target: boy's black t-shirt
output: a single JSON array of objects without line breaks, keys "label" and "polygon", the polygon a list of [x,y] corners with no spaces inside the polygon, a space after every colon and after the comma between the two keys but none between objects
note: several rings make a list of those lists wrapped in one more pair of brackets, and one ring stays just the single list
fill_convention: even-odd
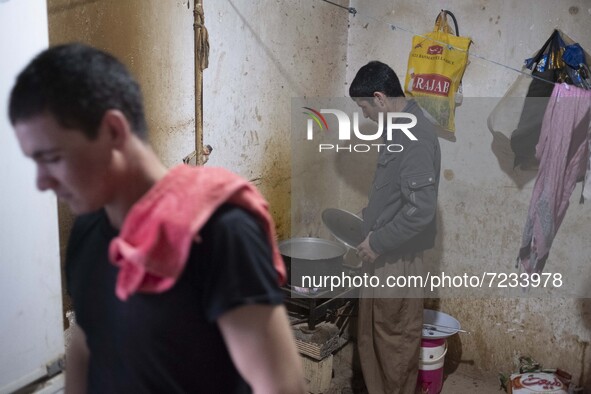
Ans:
[{"label": "boy's black t-shirt", "polygon": [[203,242],[193,245],[185,270],[173,288],[161,294],[134,294],[124,303],[115,296],[115,286],[118,269],[108,261],[108,245],[118,232],[111,227],[104,210],[79,217],[74,224],[68,247],[66,272],[68,289],[73,299],[77,322],[86,334],[87,344],[91,353],[88,374],[88,393],[248,393],[252,391],[234,367],[215,320],[233,308],[248,304],[279,304],[284,300],[278,285],[267,236],[252,216],[238,207],[223,206],[212,217],[200,233]]}]

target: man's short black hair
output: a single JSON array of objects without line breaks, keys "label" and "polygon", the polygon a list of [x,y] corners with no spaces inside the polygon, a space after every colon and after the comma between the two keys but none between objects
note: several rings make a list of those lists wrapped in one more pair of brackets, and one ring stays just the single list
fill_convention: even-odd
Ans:
[{"label": "man's short black hair", "polygon": [[350,86],[349,91],[349,95],[353,98],[360,98],[373,97],[374,92],[381,92],[390,97],[405,97],[399,80],[395,72],[387,65],[378,61],[372,61],[360,68]]},{"label": "man's short black hair", "polygon": [[126,117],[136,135],[145,141],[147,131],[141,90],[138,84],[123,64],[110,54],[82,44],[75,43],[52,47],[38,54],[19,75],[11,93],[9,104],[9,116],[12,124],[29,119],[46,112],[54,116],[61,126],[70,129],[79,129],[91,140],[97,137],[98,128],[105,113],[112,109],[120,110]]}]

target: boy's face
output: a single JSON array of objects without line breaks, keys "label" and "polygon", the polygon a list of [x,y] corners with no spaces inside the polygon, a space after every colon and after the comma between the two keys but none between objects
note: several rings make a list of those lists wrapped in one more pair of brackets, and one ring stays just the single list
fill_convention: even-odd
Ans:
[{"label": "boy's face", "polygon": [[57,198],[68,204],[73,213],[80,214],[96,210],[107,204],[113,197],[113,181],[109,176],[112,159],[112,153],[105,134],[100,132],[96,140],[91,141],[79,130],[67,129],[60,125],[54,117],[46,112],[32,118],[18,122],[14,126],[17,138],[24,154],[35,162],[37,170],[37,187],[40,191],[51,190],[56,194]]},{"label": "boy's face", "polygon": [[375,98],[356,98],[354,100],[358,106],[362,109],[364,117],[369,119],[377,123],[378,121],[378,115],[381,111],[378,105],[375,104]]}]

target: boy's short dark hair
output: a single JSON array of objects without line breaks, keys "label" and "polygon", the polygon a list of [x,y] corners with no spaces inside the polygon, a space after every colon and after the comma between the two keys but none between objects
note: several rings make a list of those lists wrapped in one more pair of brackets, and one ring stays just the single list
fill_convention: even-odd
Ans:
[{"label": "boy's short dark hair", "polygon": [[136,135],[145,141],[147,132],[141,89],[124,65],[109,53],[81,44],[75,43],[52,47],[38,54],[18,76],[11,93],[9,104],[9,117],[12,124],[31,118],[46,112],[54,116],[61,126],[71,129],[80,129],[91,141],[97,137],[98,128],[106,111],[113,109],[120,110],[126,117]]},{"label": "boy's short dark hair", "polygon": [[349,91],[350,98],[362,98],[373,97],[374,92],[381,92],[390,97],[403,97],[405,96],[398,78],[395,72],[387,65],[378,61],[372,61],[360,68],[350,86]]}]

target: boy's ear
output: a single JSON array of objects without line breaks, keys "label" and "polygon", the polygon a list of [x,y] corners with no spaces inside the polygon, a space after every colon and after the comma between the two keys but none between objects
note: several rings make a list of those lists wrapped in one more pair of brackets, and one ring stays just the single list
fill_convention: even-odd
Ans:
[{"label": "boy's ear", "polygon": [[105,112],[102,119],[99,132],[103,133],[107,133],[107,137],[112,144],[117,147],[122,146],[125,141],[130,137],[132,132],[131,127],[126,117],[120,110],[113,109]]},{"label": "boy's ear", "polygon": [[377,91],[373,93],[374,100],[375,101],[373,102],[382,107],[384,107],[386,103],[386,97],[384,93]]}]

